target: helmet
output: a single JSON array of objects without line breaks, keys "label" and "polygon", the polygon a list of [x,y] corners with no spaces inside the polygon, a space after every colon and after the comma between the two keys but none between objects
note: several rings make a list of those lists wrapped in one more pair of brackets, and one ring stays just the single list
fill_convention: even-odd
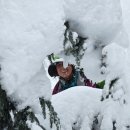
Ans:
[{"label": "helmet", "polygon": [[50,64],[48,68],[48,72],[51,77],[52,77],[55,76],[53,77],[58,76],[57,69],[56,68],[56,64],[60,62],[63,62],[64,61],[63,58],[61,58],[53,53],[49,55],[48,54],[48,58],[50,62]]},{"label": "helmet", "polygon": [[64,60],[65,59],[61,58],[53,53],[49,55],[48,54],[48,58],[51,64],[54,64],[58,62],[63,62]]},{"label": "helmet", "polygon": [[48,73],[51,77],[55,77],[58,76],[58,71],[57,73],[56,65],[52,64],[50,65],[49,65],[48,69]]}]

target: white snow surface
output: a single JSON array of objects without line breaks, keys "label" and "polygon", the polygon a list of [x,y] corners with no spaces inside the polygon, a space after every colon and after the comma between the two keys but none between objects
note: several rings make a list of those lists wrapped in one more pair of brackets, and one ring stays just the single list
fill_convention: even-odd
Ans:
[{"label": "white snow surface", "polygon": [[[2,83],[4,88],[8,93],[8,95],[16,95],[16,98],[28,103],[32,102],[40,96],[44,96],[47,99],[49,99],[51,95],[50,90],[50,84],[49,80],[46,76],[44,68],[42,63],[45,56],[52,52],[59,50],[62,46],[64,28],[63,24],[64,24],[63,18],[64,14],[62,7],[62,3],[58,0],[55,1],[51,0],[47,2],[46,0],[30,0],[26,1],[22,0],[18,1],[17,0],[9,1],[11,0],[0,1],[0,57],[1,69],[2,67],[1,73]],[[60,46],[58,49],[56,45]]]},{"label": "white snow surface", "polygon": [[118,34],[116,33],[120,31],[121,23],[122,23],[121,16],[121,9],[119,0],[107,0],[103,1],[99,0],[82,0],[82,2],[79,0],[65,0],[65,4],[64,6],[66,15],[66,19],[70,21],[71,23],[71,28],[77,32],[78,32],[78,34],[85,37],[89,37],[96,40],[99,40],[105,44],[107,44]]},{"label": "white snow surface", "polygon": [[[54,107],[57,112],[61,122],[61,124],[64,130],[70,130],[73,128],[71,127],[76,127],[76,124],[78,127],[82,127],[79,129],[84,130],[88,130],[93,122],[94,117],[96,114],[97,116],[100,111],[101,103],[100,99],[101,99],[102,90],[98,89],[91,88],[86,86],[77,86],[66,90],[53,96],[52,95],[52,100],[51,100]],[[82,121],[82,125],[80,124]],[[75,122],[75,126],[74,124]]]}]

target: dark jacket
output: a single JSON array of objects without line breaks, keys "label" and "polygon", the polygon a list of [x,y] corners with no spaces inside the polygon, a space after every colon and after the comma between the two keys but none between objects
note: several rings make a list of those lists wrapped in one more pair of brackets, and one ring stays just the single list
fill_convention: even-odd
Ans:
[{"label": "dark jacket", "polygon": [[61,77],[55,86],[52,93],[53,95],[58,93],[69,88],[77,86],[86,86],[95,88],[96,87],[96,83],[93,83],[92,80],[88,79],[84,74],[82,71],[76,70],[75,71],[72,77],[69,81],[66,81],[63,79]]}]

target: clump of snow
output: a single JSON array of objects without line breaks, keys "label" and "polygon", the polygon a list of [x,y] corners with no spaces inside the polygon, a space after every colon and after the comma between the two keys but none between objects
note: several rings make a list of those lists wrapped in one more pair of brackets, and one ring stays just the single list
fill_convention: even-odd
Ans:
[{"label": "clump of snow", "polygon": [[25,103],[25,101],[29,103],[32,102],[40,96],[44,96],[47,99],[49,99],[51,95],[50,90],[51,86],[49,80],[46,75],[42,62],[46,55],[53,52],[57,52],[62,46],[64,29],[64,22],[63,17],[64,19],[64,14],[62,6],[62,2],[59,0],[54,1],[52,0],[48,1],[42,0],[37,1],[33,0],[24,1],[24,0],[19,1],[15,0],[13,1],[7,0],[1,2],[0,7],[0,55],[1,59],[0,61],[1,67],[1,71],[2,85],[7,92],[9,96],[18,95],[15,97]]},{"label": "clump of snow", "polygon": [[102,103],[101,112],[102,119],[100,129],[102,130],[106,130],[111,129],[112,130],[113,128],[113,123],[115,120],[117,124],[118,123],[120,122],[117,122],[117,119],[121,119],[118,117],[120,117],[120,113],[119,115],[121,108],[122,110],[121,106],[122,107],[120,104],[120,102],[116,102],[112,100],[109,99],[107,100]]},{"label": "clump of snow", "polygon": [[[124,68],[126,65],[126,59],[127,53],[126,49],[122,47],[115,43],[112,43],[107,46],[103,48],[102,53],[103,55],[107,55],[105,56],[107,57],[105,62],[106,62],[107,66],[106,69],[107,67],[107,72],[110,73],[110,71],[114,73],[116,72],[117,73],[123,73]],[[123,71],[120,71],[121,70]]]},{"label": "clump of snow", "polygon": [[122,10],[123,24],[125,28],[126,33],[127,31],[128,38],[130,41],[130,29],[129,31],[130,23],[130,16],[129,18],[130,14],[130,7],[129,9],[130,1],[129,0],[125,0],[124,2],[124,0],[120,0],[121,5],[122,9]]},{"label": "clump of snow", "polygon": [[52,100],[51,100],[54,107],[54,108],[58,114],[58,115],[60,118],[61,124],[64,130],[71,130],[73,126],[74,127],[82,127],[79,129],[84,130],[88,130],[90,129],[93,122],[94,118],[100,111],[101,102],[100,101],[102,92],[100,89],[96,89],[85,86],[80,86],[76,87],[73,87],[64,91],[61,92],[57,94],[52,96]]},{"label": "clump of snow", "polygon": [[114,42],[119,45],[125,48],[128,48],[129,46],[129,38],[127,33],[123,25],[122,26],[122,27],[120,31],[118,32],[116,36],[113,40],[113,42]]},{"label": "clump of snow", "polygon": [[31,130],[43,130],[43,129],[39,127],[36,123],[32,123],[28,120],[27,122],[28,126]]},{"label": "clump of snow", "polygon": [[[115,127],[120,130],[125,129],[128,125],[129,123],[126,121],[129,119],[129,115],[126,114],[126,112],[129,108],[129,98],[128,100],[129,94],[129,75],[130,75],[128,67],[128,51],[127,49],[122,47],[115,43],[112,43],[107,46],[103,48],[102,53],[105,54],[106,54],[106,65],[107,63],[106,70],[107,75],[106,77],[105,84],[103,92],[103,95],[105,99],[102,104],[101,111],[102,118],[101,128],[102,130],[113,129],[113,122],[115,122]],[[117,79],[113,86],[110,86],[112,80],[114,80]],[[107,121],[107,125],[106,123]]]},{"label": "clump of snow", "polygon": [[71,27],[74,31],[78,32],[79,35],[89,37],[93,39],[99,40],[104,43],[107,44],[114,38],[120,29],[122,22],[121,15],[121,11],[120,2],[117,0],[106,0],[102,2],[103,1],[97,0],[82,0],[82,2],[79,0],[65,0],[64,9],[65,7],[66,19],[71,22],[70,23]]},{"label": "clump of snow", "polygon": [[[126,73],[125,69],[127,66],[127,50],[124,48],[120,46],[115,43],[111,43],[113,44],[110,44],[103,49],[102,53],[105,54],[106,54],[106,73],[108,74],[106,78],[106,82],[107,84],[107,80],[109,84],[111,80],[115,78],[124,79],[125,82],[125,77]],[[124,83],[125,84],[122,80],[122,84],[121,87],[122,85],[125,86]],[[120,86],[119,84],[118,86]]]}]

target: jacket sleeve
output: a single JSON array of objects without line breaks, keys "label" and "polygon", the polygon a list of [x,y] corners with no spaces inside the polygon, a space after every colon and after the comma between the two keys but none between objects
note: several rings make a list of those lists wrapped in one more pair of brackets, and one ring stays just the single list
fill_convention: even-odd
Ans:
[{"label": "jacket sleeve", "polygon": [[101,81],[97,83],[93,83],[92,80],[88,79],[85,75],[83,69],[80,69],[80,75],[84,80],[84,85],[87,86],[100,89],[103,89],[105,84],[105,80]]},{"label": "jacket sleeve", "polygon": [[96,88],[96,83],[93,83],[92,80],[88,79],[85,75],[83,71],[81,71],[80,74],[81,76],[84,80],[84,85],[87,86],[91,87]]},{"label": "jacket sleeve", "polygon": [[92,80],[85,78],[84,80],[85,86],[87,86],[91,87],[96,88],[96,83],[93,83]]},{"label": "jacket sleeve", "polygon": [[59,93],[61,91],[60,86],[58,81],[54,88],[52,92],[52,95]]}]

